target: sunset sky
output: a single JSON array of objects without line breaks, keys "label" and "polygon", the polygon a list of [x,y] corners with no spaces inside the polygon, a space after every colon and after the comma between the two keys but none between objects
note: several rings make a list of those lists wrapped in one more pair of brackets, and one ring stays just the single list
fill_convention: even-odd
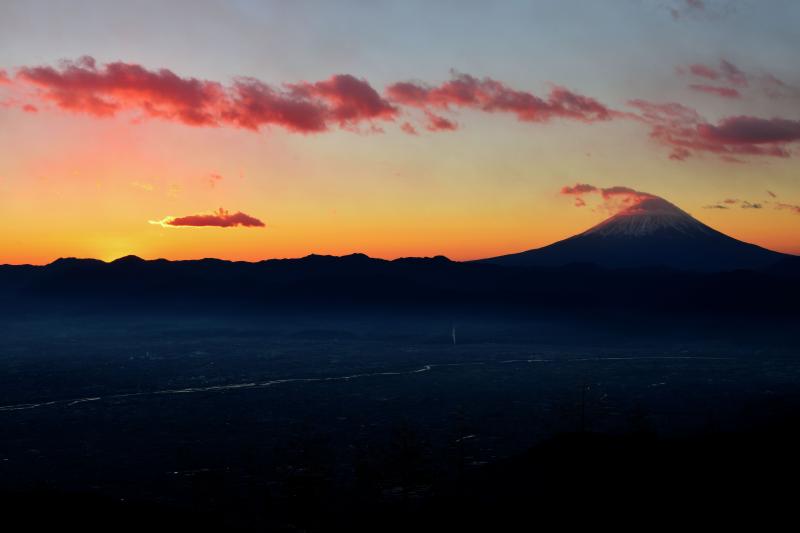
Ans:
[{"label": "sunset sky", "polygon": [[66,256],[112,259],[129,254],[176,259],[211,257],[242,260],[360,252],[377,257],[445,255],[454,259],[474,259],[533,248],[573,235],[606,218],[613,209],[598,194],[581,197],[560,192],[566,186],[627,187],[664,197],[719,231],[773,249],[800,255],[800,3],[794,0],[455,1],[157,1],[119,2],[97,1],[50,2],[2,0],[0,10],[0,263],[45,263]]}]

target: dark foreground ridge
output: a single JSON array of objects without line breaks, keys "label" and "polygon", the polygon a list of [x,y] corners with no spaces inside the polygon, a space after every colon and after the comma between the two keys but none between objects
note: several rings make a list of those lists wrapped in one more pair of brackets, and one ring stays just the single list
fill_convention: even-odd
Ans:
[{"label": "dark foreground ridge", "polygon": [[[758,432],[712,433],[681,439],[664,439],[645,430],[619,435],[576,433],[560,434],[516,456],[468,470],[454,468],[445,475],[432,473],[418,447],[401,450],[384,471],[369,463],[359,466],[359,479],[345,488],[332,484],[327,465],[315,463],[286,477],[282,483],[245,497],[231,490],[222,474],[199,476],[191,488],[194,500],[184,504],[120,499],[89,492],[63,492],[44,489],[1,493],[6,519],[37,529],[59,529],[66,524],[84,531],[148,531],[308,531],[312,532],[409,531],[514,531],[520,524],[589,527],[613,526],[627,530],[647,529],[656,522],[660,528],[679,528],[688,523],[698,526],[748,525],[759,529],[789,519],[793,508],[791,491],[785,489],[799,472],[792,448],[798,444],[797,433],[773,426]],[[393,490],[381,489],[388,479]]]},{"label": "dark foreground ridge", "polygon": [[355,254],[341,257],[312,255],[299,259],[268,260],[254,263],[206,259],[185,261],[145,260],[131,255],[108,263],[92,259],[60,259],[46,266],[0,266],[0,289],[14,305],[6,307],[5,313],[84,311],[116,312],[149,310],[152,314],[160,311],[209,312],[228,314],[277,311],[382,308],[415,312],[429,311],[491,313],[566,313],[593,314],[600,310],[691,315],[695,313],[731,313],[763,316],[796,314],[800,288],[800,258],[785,255],[759,269],[704,272],[655,267],[614,269],[579,263],[556,267],[530,267],[451,261],[444,257],[399,259],[388,261]]}]

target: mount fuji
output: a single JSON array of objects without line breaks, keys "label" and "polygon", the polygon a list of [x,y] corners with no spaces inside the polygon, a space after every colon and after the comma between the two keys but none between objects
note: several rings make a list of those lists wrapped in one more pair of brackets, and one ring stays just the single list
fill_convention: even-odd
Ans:
[{"label": "mount fuji", "polygon": [[723,271],[766,268],[789,256],[732,238],[704,224],[668,201],[656,196],[648,195],[597,225],[579,234],[537,249],[481,260],[481,262],[510,266],[541,266],[554,267],[578,263],[587,263],[609,268],[665,267],[684,270],[705,271]]}]

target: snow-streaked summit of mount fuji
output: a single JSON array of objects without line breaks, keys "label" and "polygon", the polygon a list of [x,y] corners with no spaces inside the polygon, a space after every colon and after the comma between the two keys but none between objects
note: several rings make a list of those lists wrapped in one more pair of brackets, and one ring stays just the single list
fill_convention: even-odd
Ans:
[{"label": "snow-streaked summit of mount fuji", "polygon": [[554,267],[578,263],[591,264],[608,268],[628,268],[663,267],[687,270],[710,271],[723,271],[764,268],[774,265],[786,255],[732,238],[704,224],[665,199],[650,194],[641,194],[637,201],[616,214],[582,233],[544,247],[513,254],[482,260],[482,262],[511,266],[535,266]]},{"label": "snow-streaked summit of mount fuji", "polygon": [[621,236],[642,237],[664,231],[681,233],[687,235],[698,234],[711,234],[716,231],[707,226],[673,204],[659,197],[650,197],[642,200],[638,203],[625,209],[586,231],[581,235]]}]

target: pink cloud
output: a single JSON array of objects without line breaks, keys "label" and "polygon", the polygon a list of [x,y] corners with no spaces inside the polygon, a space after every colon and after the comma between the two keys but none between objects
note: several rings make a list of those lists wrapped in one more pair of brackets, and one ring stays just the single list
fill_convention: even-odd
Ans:
[{"label": "pink cloud", "polygon": [[386,120],[393,120],[399,110],[380,96],[376,90],[372,88],[368,82],[348,74],[333,75],[327,80],[314,83],[302,83],[290,85],[291,92],[304,98],[320,98],[328,103],[330,116],[343,127],[353,125],[363,120],[381,119]]},{"label": "pink cloud", "polygon": [[123,110],[136,109],[149,116],[179,121],[191,125],[216,125],[215,109],[224,93],[222,86],[218,83],[189,78],[181,78],[168,69],[150,71],[138,65],[119,62],[110,63],[99,69],[92,57],[83,57],[77,61],[61,63],[61,68],[48,67],[24,67],[18,70],[17,78],[40,89],[42,99],[53,102],[63,109],[91,114],[97,116],[112,116]]},{"label": "pink cloud", "polygon": [[159,221],[148,221],[152,224],[159,225],[163,227],[218,227],[225,228],[241,226],[244,227],[264,227],[265,225],[261,220],[241,212],[232,213],[222,208],[209,214],[205,214],[191,215],[179,217],[168,216]]},{"label": "pink cloud", "polygon": [[404,122],[401,127],[401,130],[406,133],[410,135],[418,135],[418,133],[416,129],[412,124],[408,122]]},{"label": "pink cloud", "polygon": [[715,69],[706,65],[702,64],[693,64],[689,66],[689,71],[694,75],[700,77],[706,78],[712,80],[718,80],[720,77],[720,73]]},{"label": "pink cloud", "polygon": [[251,78],[241,78],[236,80],[230,90],[230,97],[224,104],[220,113],[222,121],[239,127],[256,131],[265,126],[274,125],[282,127],[289,131],[303,133],[314,133],[326,131],[329,127],[327,121],[327,108],[324,103],[281,92],[258,80]]},{"label": "pink cloud", "polygon": [[[800,97],[800,89],[792,86],[770,73],[762,71],[746,72],[728,60],[721,60],[717,66],[713,66],[699,63],[693,64],[686,67],[681,66],[676,69],[678,74],[695,78],[696,82],[689,85],[691,89],[728,98],[739,97],[744,89],[755,91],[771,99]],[[716,85],[708,85],[707,80],[716,82]]]},{"label": "pink cloud", "polygon": [[560,194],[575,197],[575,207],[582,207],[587,206],[584,196],[595,194],[600,196],[603,201],[602,208],[611,212],[617,212],[624,210],[631,212],[638,210],[649,210],[659,207],[653,200],[664,202],[657,196],[624,186],[617,186],[602,188],[587,183],[576,183],[575,185],[561,187]]},{"label": "pink cloud", "polygon": [[690,84],[689,87],[693,90],[710,94],[712,94],[727,98],[739,98],[742,96],[736,88],[715,86],[704,84]]},{"label": "pink cloud", "polygon": [[578,195],[596,192],[599,188],[589,184],[585,184],[577,183],[573,186],[566,186],[562,187],[560,193],[564,195]]},{"label": "pink cloud", "polygon": [[[589,123],[608,120],[622,116],[596,100],[560,86],[552,86],[547,95],[540,97],[530,92],[513,89],[500,81],[455,73],[450,80],[434,86],[419,82],[401,82],[390,85],[383,96],[364,79],[348,74],[336,74],[327,79],[314,82],[305,81],[272,85],[251,77],[238,77],[228,84],[179,75],[168,69],[149,69],[141,65],[119,61],[99,65],[92,57],[86,56],[74,61],[63,61],[55,66],[25,66],[17,69],[13,82],[28,90],[32,89],[39,101],[67,111],[105,117],[134,113],[143,117],[160,119],[197,127],[236,127],[255,131],[275,127],[302,134],[320,133],[336,128],[377,133],[383,131],[379,123],[395,121],[403,112],[403,107],[421,109],[424,114],[423,126],[430,131],[451,131],[458,128],[458,123],[442,112],[464,109],[513,114],[519,121],[543,123],[557,118]],[[409,123],[400,127],[407,133],[418,130]]]},{"label": "pink cloud", "polygon": [[736,116],[727,118],[721,121],[717,125],[703,124],[698,125],[698,132],[702,138],[720,144],[749,146],[754,145],[778,145],[800,140],[800,120],[791,120],[779,118],[765,119],[748,116]]},{"label": "pink cloud", "polygon": [[432,86],[417,82],[401,82],[390,85],[387,89],[387,96],[396,103],[426,110],[437,109],[467,108],[492,113],[510,113],[516,115],[518,120],[526,122],[547,122],[555,118],[561,118],[587,122],[610,120],[614,114],[610,109],[596,100],[573,92],[563,87],[554,86],[546,98],[541,98],[529,92],[512,89],[501,82],[487,77],[480,79],[467,74],[455,73],[451,79],[437,86]]},{"label": "pink cloud", "polygon": [[[180,76],[167,69],[151,70],[136,64],[117,62],[99,65],[90,56],[74,61],[64,61],[57,66],[21,67],[12,81],[34,90],[40,101],[69,111],[103,117],[131,112],[193,126],[242,128],[257,131],[271,126],[303,134],[324,132],[334,128],[381,133],[380,123],[394,121],[410,107],[423,113],[422,127],[430,131],[452,131],[459,127],[449,114],[461,109],[509,114],[524,122],[544,123],[559,119],[589,123],[620,118],[635,119],[647,125],[651,139],[670,149],[669,158],[682,162],[699,153],[712,153],[726,161],[743,162],[742,156],[788,157],[790,144],[800,141],[800,121],[780,118],[767,119],[745,116],[730,117],[711,125],[696,110],[677,103],[656,103],[643,100],[630,101],[635,113],[616,112],[598,101],[560,86],[552,86],[545,97],[512,88],[498,80],[456,73],[448,81],[435,85],[418,82],[401,82],[388,85],[384,96],[363,79],[347,74],[337,74],[321,81],[292,83],[273,86],[253,78],[237,78],[231,84]],[[717,80],[717,84],[691,84],[694,90],[735,98],[752,77],[731,63],[723,60],[717,68],[697,63],[681,70],[699,78]],[[400,127],[407,134],[416,134],[419,127],[406,120]],[[3,105],[18,105],[30,113],[38,109],[37,105],[6,101]],[[773,87],[783,87],[776,78]]]},{"label": "pink cloud", "polygon": [[58,67],[44,66],[19,68],[16,77],[20,82],[38,88],[41,100],[55,103],[61,109],[104,117],[134,110],[148,117],[174,121],[193,126],[232,126],[255,130],[269,126],[277,126],[293,132],[310,133],[326,131],[333,125],[351,129],[363,121],[392,120],[398,111],[365,81],[346,74],[339,74],[321,82],[289,84],[276,88],[252,78],[240,78],[228,87],[219,82],[181,77],[167,69],[150,70],[136,64],[116,62],[98,66],[92,57],[84,57],[76,61],[64,61]]},{"label": "pink cloud", "polygon": [[709,123],[695,110],[677,103],[655,103],[643,100],[634,100],[628,103],[639,110],[638,119],[651,126],[650,137],[657,142],[671,149],[670,159],[682,161],[697,153],[713,153],[728,161],[737,161],[736,156],[756,156],[789,157],[788,145],[800,140],[800,121],[777,118],[769,119],[745,116],[730,117],[722,120],[715,125]]},{"label": "pink cloud", "polygon": [[429,111],[425,112],[427,120],[426,129],[433,132],[440,131],[455,131],[459,126],[454,122],[442,116],[433,113]]},{"label": "pink cloud", "polygon": [[720,70],[724,78],[733,85],[743,87],[748,85],[748,75],[746,74],[736,66],[730,62],[723,60],[720,63]]}]

